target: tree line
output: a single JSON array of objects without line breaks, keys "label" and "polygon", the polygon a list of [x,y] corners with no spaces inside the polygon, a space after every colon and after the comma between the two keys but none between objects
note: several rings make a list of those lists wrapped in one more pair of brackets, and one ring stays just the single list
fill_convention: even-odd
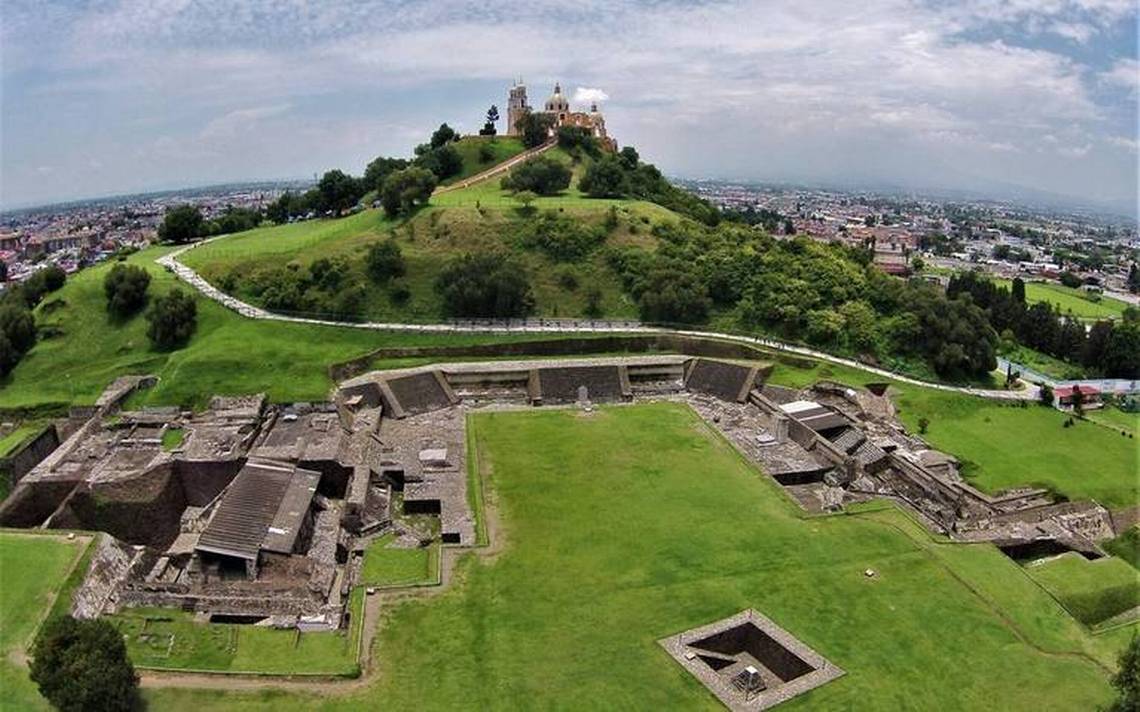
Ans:
[{"label": "tree line", "polygon": [[1047,301],[1027,305],[1024,280],[1015,277],[1009,289],[997,284],[974,270],[952,276],[946,292],[952,298],[965,296],[984,310],[990,326],[1006,340],[1014,340],[1024,345],[1067,362],[1085,367],[1091,374],[1114,378],[1140,378],[1140,310],[1131,307],[1124,310],[1124,318],[1117,322],[1106,320],[1097,321],[1089,327],[1070,313],[1063,313]]}]

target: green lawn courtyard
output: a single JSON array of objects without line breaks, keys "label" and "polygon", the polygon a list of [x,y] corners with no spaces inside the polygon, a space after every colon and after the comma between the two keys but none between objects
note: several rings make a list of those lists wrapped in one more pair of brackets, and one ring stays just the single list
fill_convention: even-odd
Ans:
[{"label": "green lawn courtyard", "polygon": [[930,535],[894,506],[876,502],[844,515],[808,518],[683,404],[661,403],[601,409],[587,416],[575,409],[474,414],[480,470],[496,524],[492,555],[464,554],[449,588],[436,595],[406,599],[387,611],[373,654],[378,670],[365,689],[336,694],[258,693],[156,689],[146,691],[151,704],[162,710],[233,709],[503,709],[599,706],[622,709],[718,709],[720,704],[656,645],[658,639],[753,606],[846,671],[847,675],[786,704],[780,709],[1092,709],[1112,699],[1107,677],[1135,625],[1093,636],[1021,568],[990,545],[955,545]]}]

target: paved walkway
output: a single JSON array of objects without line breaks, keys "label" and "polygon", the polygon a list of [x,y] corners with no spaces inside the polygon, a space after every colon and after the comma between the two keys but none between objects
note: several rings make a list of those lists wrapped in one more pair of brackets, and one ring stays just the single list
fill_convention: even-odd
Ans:
[{"label": "paved walkway", "polygon": [[347,322],[277,314],[246,303],[219,290],[177,259],[186,252],[227,236],[220,236],[185,246],[155,260],[207,297],[248,318],[369,330],[436,333],[485,333],[492,334],[515,333],[644,333],[675,334],[716,339],[752,345],[858,369],[868,373],[906,383],[949,392],[955,392],[1002,400],[1037,400],[1039,387],[1027,384],[1022,390],[1012,391],[956,386],[925,381],[823,352],[769,338],[753,337],[717,332],[666,328],[647,326],[634,321],[561,320],[536,319],[512,322],[473,321],[429,324],[374,322]]}]

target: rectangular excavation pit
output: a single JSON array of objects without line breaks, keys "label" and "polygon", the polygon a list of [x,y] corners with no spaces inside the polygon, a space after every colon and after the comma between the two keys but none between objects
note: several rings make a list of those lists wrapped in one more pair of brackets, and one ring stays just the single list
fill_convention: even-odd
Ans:
[{"label": "rectangular excavation pit", "polygon": [[702,683],[729,709],[738,712],[767,709],[844,675],[843,671],[757,611],[749,609],[725,619],[659,640],[659,644],[680,664]]}]

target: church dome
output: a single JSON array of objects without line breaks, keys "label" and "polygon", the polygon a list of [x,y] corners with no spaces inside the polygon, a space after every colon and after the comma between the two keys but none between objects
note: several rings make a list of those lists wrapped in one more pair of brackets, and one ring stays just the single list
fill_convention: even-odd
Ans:
[{"label": "church dome", "polygon": [[545,107],[547,111],[568,111],[569,107],[568,102],[561,92],[560,84],[556,83],[553,94],[548,99]]}]

